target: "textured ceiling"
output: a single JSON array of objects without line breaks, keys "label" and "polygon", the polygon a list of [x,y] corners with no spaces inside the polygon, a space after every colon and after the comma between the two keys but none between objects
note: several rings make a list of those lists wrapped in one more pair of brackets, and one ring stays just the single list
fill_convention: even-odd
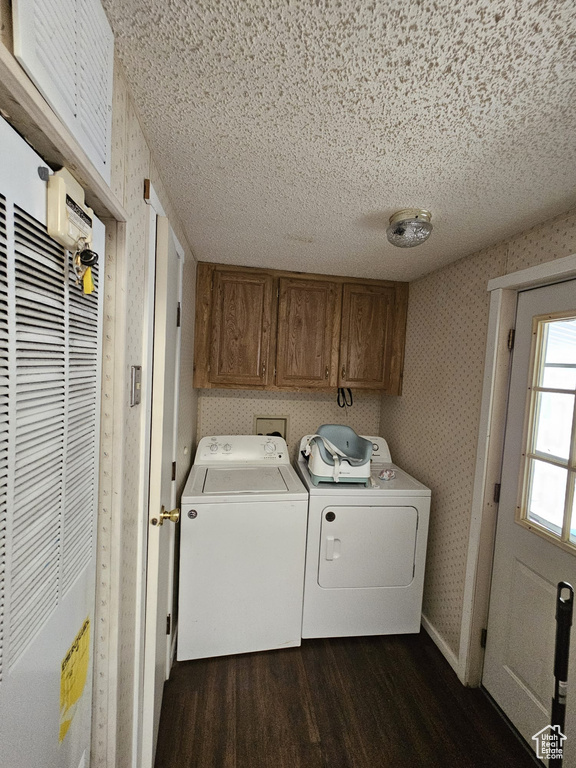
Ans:
[{"label": "textured ceiling", "polygon": [[[104,0],[130,87],[148,137],[198,260],[380,278],[410,280],[576,206],[576,4],[571,0],[203,0]],[[425,245],[401,250],[387,243],[385,231],[390,214],[406,206],[430,209],[435,230]]]}]

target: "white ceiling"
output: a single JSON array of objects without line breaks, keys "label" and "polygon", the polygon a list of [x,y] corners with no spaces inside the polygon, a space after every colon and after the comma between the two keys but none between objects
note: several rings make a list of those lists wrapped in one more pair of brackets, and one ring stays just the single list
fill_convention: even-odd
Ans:
[{"label": "white ceiling", "polygon": [[[576,3],[565,0],[104,0],[130,87],[146,133],[192,247],[198,260],[408,281],[576,206]],[[435,230],[424,245],[401,250],[387,243],[385,232],[390,214],[407,206],[430,209]]]}]

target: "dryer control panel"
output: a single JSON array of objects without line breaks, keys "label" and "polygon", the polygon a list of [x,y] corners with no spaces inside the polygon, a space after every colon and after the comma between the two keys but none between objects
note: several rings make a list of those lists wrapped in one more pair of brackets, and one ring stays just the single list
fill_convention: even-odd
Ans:
[{"label": "dryer control panel", "polygon": [[283,438],[255,435],[222,435],[218,436],[210,436],[202,438],[199,443],[194,464],[205,465],[228,463],[252,465],[265,464],[289,464],[289,456],[286,442]]}]

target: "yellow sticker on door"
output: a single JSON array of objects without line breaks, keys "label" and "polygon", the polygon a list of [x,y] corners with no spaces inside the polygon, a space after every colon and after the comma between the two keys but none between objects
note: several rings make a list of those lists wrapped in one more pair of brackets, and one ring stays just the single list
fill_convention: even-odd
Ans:
[{"label": "yellow sticker on door", "polygon": [[74,717],[78,703],[82,695],[87,679],[89,664],[90,640],[90,619],[87,618],[63,660],[61,666],[60,709],[60,721],[59,742],[63,741]]}]

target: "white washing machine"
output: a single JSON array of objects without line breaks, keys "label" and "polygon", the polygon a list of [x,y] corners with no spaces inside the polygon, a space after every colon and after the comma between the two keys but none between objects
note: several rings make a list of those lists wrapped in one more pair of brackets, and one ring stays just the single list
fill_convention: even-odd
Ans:
[{"label": "white washing machine", "polygon": [[[322,482],[317,486],[312,483],[303,451],[310,436],[305,436],[301,442],[297,470],[309,493],[309,503],[302,634],[304,638],[407,633],[419,632],[420,626],[422,598],[431,494],[429,489],[392,463],[388,445],[383,437],[367,437],[373,444],[370,487],[344,483]],[[394,470],[395,478],[389,480],[379,479],[379,473],[385,469]]]},{"label": "white washing machine", "polygon": [[307,516],[308,494],[290,463],[286,443],[282,438],[249,435],[245,436],[215,436],[202,438],[181,499],[178,660],[193,659],[300,645]]}]

